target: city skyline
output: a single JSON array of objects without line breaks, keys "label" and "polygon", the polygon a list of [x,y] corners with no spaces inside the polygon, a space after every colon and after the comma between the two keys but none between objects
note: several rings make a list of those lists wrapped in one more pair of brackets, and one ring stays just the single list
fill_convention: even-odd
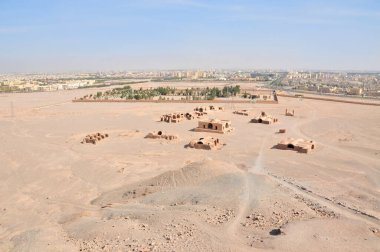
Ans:
[{"label": "city skyline", "polygon": [[107,1],[11,1],[0,2],[0,73],[13,72],[74,72],[115,71],[153,69],[158,70],[173,69],[274,69],[356,71],[380,71],[380,49],[377,44],[380,38],[380,3],[372,0],[356,1],[302,1],[298,0],[280,1],[200,1],[181,0]]}]

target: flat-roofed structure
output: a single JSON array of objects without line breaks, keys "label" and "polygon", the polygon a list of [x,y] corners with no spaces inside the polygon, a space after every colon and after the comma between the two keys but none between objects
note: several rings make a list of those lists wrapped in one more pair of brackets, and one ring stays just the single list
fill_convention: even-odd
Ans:
[{"label": "flat-roofed structure", "polygon": [[194,129],[194,131],[201,132],[219,133],[222,134],[232,131],[233,129],[231,126],[231,121],[227,120],[212,119],[210,120],[200,120],[198,123],[198,127]]},{"label": "flat-roofed structure", "polygon": [[205,138],[201,138],[198,140],[193,140],[185,147],[196,148],[194,149],[213,150],[218,150],[222,148],[225,144],[224,144],[217,138],[207,137],[203,137]]},{"label": "flat-roofed structure", "polygon": [[315,149],[315,143],[312,141],[302,139],[286,138],[278,143],[274,148],[284,150],[292,150],[296,151],[300,153],[307,153]]}]

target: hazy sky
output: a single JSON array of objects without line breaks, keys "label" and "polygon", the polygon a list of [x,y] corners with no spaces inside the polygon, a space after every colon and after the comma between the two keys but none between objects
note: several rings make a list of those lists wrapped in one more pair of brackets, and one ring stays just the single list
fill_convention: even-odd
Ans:
[{"label": "hazy sky", "polygon": [[0,72],[52,72],[113,70],[164,69],[197,68],[247,68],[353,70],[380,70],[380,0],[374,0],[191,0],[0,0]]}]

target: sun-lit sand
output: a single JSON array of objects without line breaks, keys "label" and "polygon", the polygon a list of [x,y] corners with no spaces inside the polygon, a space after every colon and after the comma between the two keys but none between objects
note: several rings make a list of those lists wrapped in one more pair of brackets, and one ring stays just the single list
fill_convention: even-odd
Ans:
[{"label": "sun-lit sand", "polygon": [[[380,251],[380,107],[280,97],[279,104],[224,104],[225,111],[210,112],[207,117],[231,120],[234,131],[224,134],[216,134],[192,131],[197,125],[197,120],[186,120],[176,124],[158,122],[161,115],[174,112],[191,112],[197,104],[143,103],[72,103],[73,98],[96,92],[93,90],[77,90],[48,93],[0,94],[0,251]],[[316,149],[307,154],[272,148],[286,137],[299,138],[315,141]],[[205,136],[219,137],[225,145],[222,149],[210,151],[184,148],[190,141]],[[278,118],[279,122],[269,125],[249,123],[251,119],[263,111]],[[160,130],[179,137],[173,141],[144,138],[148,133]],[[95,145],[80,143],[85,136],[98,132],[110,134]],[[250,117],[232,113],[237,110],[248,110]],[[285,116],[285,108],[296,111],[294,117]],[[278,134],[279,129],[286,129],[286,134]]]}]

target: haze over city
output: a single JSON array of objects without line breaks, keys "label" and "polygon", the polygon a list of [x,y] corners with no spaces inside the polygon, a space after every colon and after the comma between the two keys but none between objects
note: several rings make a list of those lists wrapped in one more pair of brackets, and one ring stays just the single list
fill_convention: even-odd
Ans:
[{"label": "haze over city", "polygon": [[75,1],[39,0],[30,1],[22,0],[14,1],[6,0],[0,2],[0,72],[51,72],[174,69],[261,69],[314,70],[344,70],[367,71],[380,70],[380,1],[368,0],[303,1],[299,0],[281,1],[246,1],[154,0],[130,1],[112,0],[108,1],[90,0]]}]

